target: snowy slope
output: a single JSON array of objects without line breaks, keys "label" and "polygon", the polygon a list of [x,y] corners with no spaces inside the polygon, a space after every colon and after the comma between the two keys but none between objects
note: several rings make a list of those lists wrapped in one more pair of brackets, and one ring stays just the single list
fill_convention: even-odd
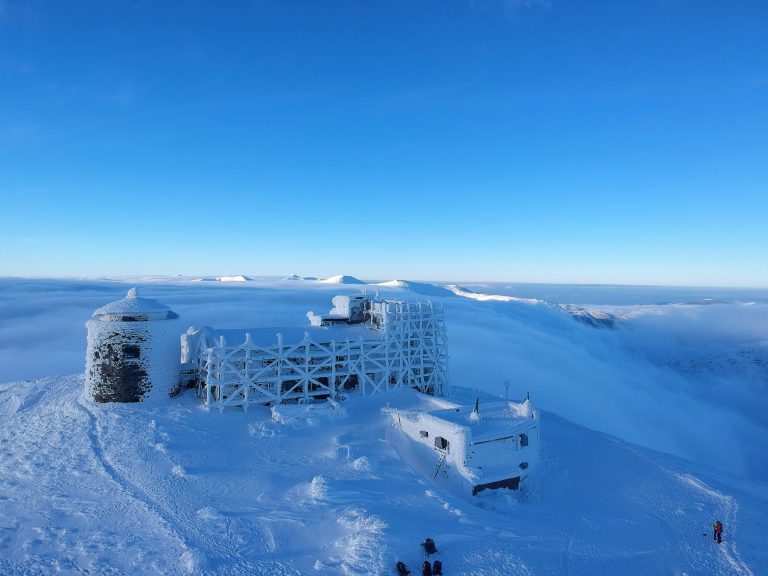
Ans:
[{"label": "snowy slope", "polygon": [[[575,425],[545,412],[542,421],[542,467],[526,492],[485,492],[474,498],[455,496],[400,458],[388,439],[394,432],[380,409],[384,405],[414,407],[431,400],[412,391],[365,399],[352,396],[337,410],[319,407],[282,424],[274,423],[268,410],[205,412],[190,391],[158,407],[93,405],[82,398],[82,378],[74,376],[2,385],[3,426],[0,432],[0,569],[4,574],[33,572],[279,574],[389,574],[397,558],[416,568],[422,559],[418,544],[428,535],[436,539],[447,573],[487,575],[534,574],[760,574],[766,560],[757,526],[742,521],[739,502],[766,510],[766,494],[756,497],[692,469],[690,464]],[[708,526],[716,516],[726,524],[725,542],[718,546],[709,540]]]}]

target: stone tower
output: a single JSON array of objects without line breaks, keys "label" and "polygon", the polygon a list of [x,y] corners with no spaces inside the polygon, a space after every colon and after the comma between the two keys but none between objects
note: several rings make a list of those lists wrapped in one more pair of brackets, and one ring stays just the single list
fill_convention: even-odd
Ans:
[{"label": "stone tower", "polygon": [[117,402],[123,403],[159,401],[166,398],[178,386],[180,367],[180,331],[178,317],[171,309],[155,300],[140,298],[135,287],[128,291],[126,298],[111,303],[95,311],[92,317],[86,324],[88,331],[85,378],[87,396],[96,403]]}]

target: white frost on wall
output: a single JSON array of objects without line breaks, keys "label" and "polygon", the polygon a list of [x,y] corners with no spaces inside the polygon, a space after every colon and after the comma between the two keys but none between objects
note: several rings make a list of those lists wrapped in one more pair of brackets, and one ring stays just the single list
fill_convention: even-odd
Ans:
[{"label": "white frost on wall", "polygon": [[85,382],[87,398],[97,402],[155,402],[167,399],[169,394],[179,383],[180,366],[179,361],[180,349],[178,316],[169,308],[152,299],[139,298],[137,288],[131,288],[124,299],[113,302],[95,311],[92,317],[86,324],[88,330],[86,359]]}]

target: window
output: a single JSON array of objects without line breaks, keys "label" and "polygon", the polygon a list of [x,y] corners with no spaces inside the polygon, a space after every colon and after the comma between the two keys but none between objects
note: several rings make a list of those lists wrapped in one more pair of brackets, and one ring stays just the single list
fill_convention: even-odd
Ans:
[{"label": "window", "polygon": [[449,445],[449,444],[448,440],[442,437],[436,437],[434,443],[436,448],[443,450],[447,450]]},{"label": "window", "polygon": [[523,447],[527,447],[529,443],[528,440],[528,435],[524,433],[520,433],[520,446]]},{"label": "window", "polygon": [[519,465],[520,468],[524,470],[528,468],[529,464],[526,462],[521,462]]},{"label": "window", "polygon": [[123,345],[123,354],[126,359],[134,359],[140,357],[140,350],[139,346],[135,345]]},{"label": "window", "polygon": [[429,435],[428,431],[422,430],[420,432],[420,436],[425,438],[429,436]]}]

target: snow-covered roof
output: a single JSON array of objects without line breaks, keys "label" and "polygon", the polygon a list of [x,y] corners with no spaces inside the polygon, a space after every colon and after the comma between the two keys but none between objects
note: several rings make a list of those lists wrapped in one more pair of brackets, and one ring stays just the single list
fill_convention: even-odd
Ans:
[{"label": "snow-covered roof", "polygon": [[471,429],[473,442],[495,439],[514,434],[530,427],[535,416],[529,401],[518,403],[506,401],[499,401],[490,403],[480,404],[478,413],[473,415],[474,405],[461,406],[429,412],[431,416]]},{"label": "snow-covered roof", "polygon": [[125,316],[132,317],[141,316],[145,316],[151,319],[158,319],[173,318],[177,317],[168,306],[163,305],[156,300],[139,297],[137,288],[131,288],[128,292],[125,298],[108,304],[96,310],[93,315],[94,318],[106,320],[115,320]]}]

